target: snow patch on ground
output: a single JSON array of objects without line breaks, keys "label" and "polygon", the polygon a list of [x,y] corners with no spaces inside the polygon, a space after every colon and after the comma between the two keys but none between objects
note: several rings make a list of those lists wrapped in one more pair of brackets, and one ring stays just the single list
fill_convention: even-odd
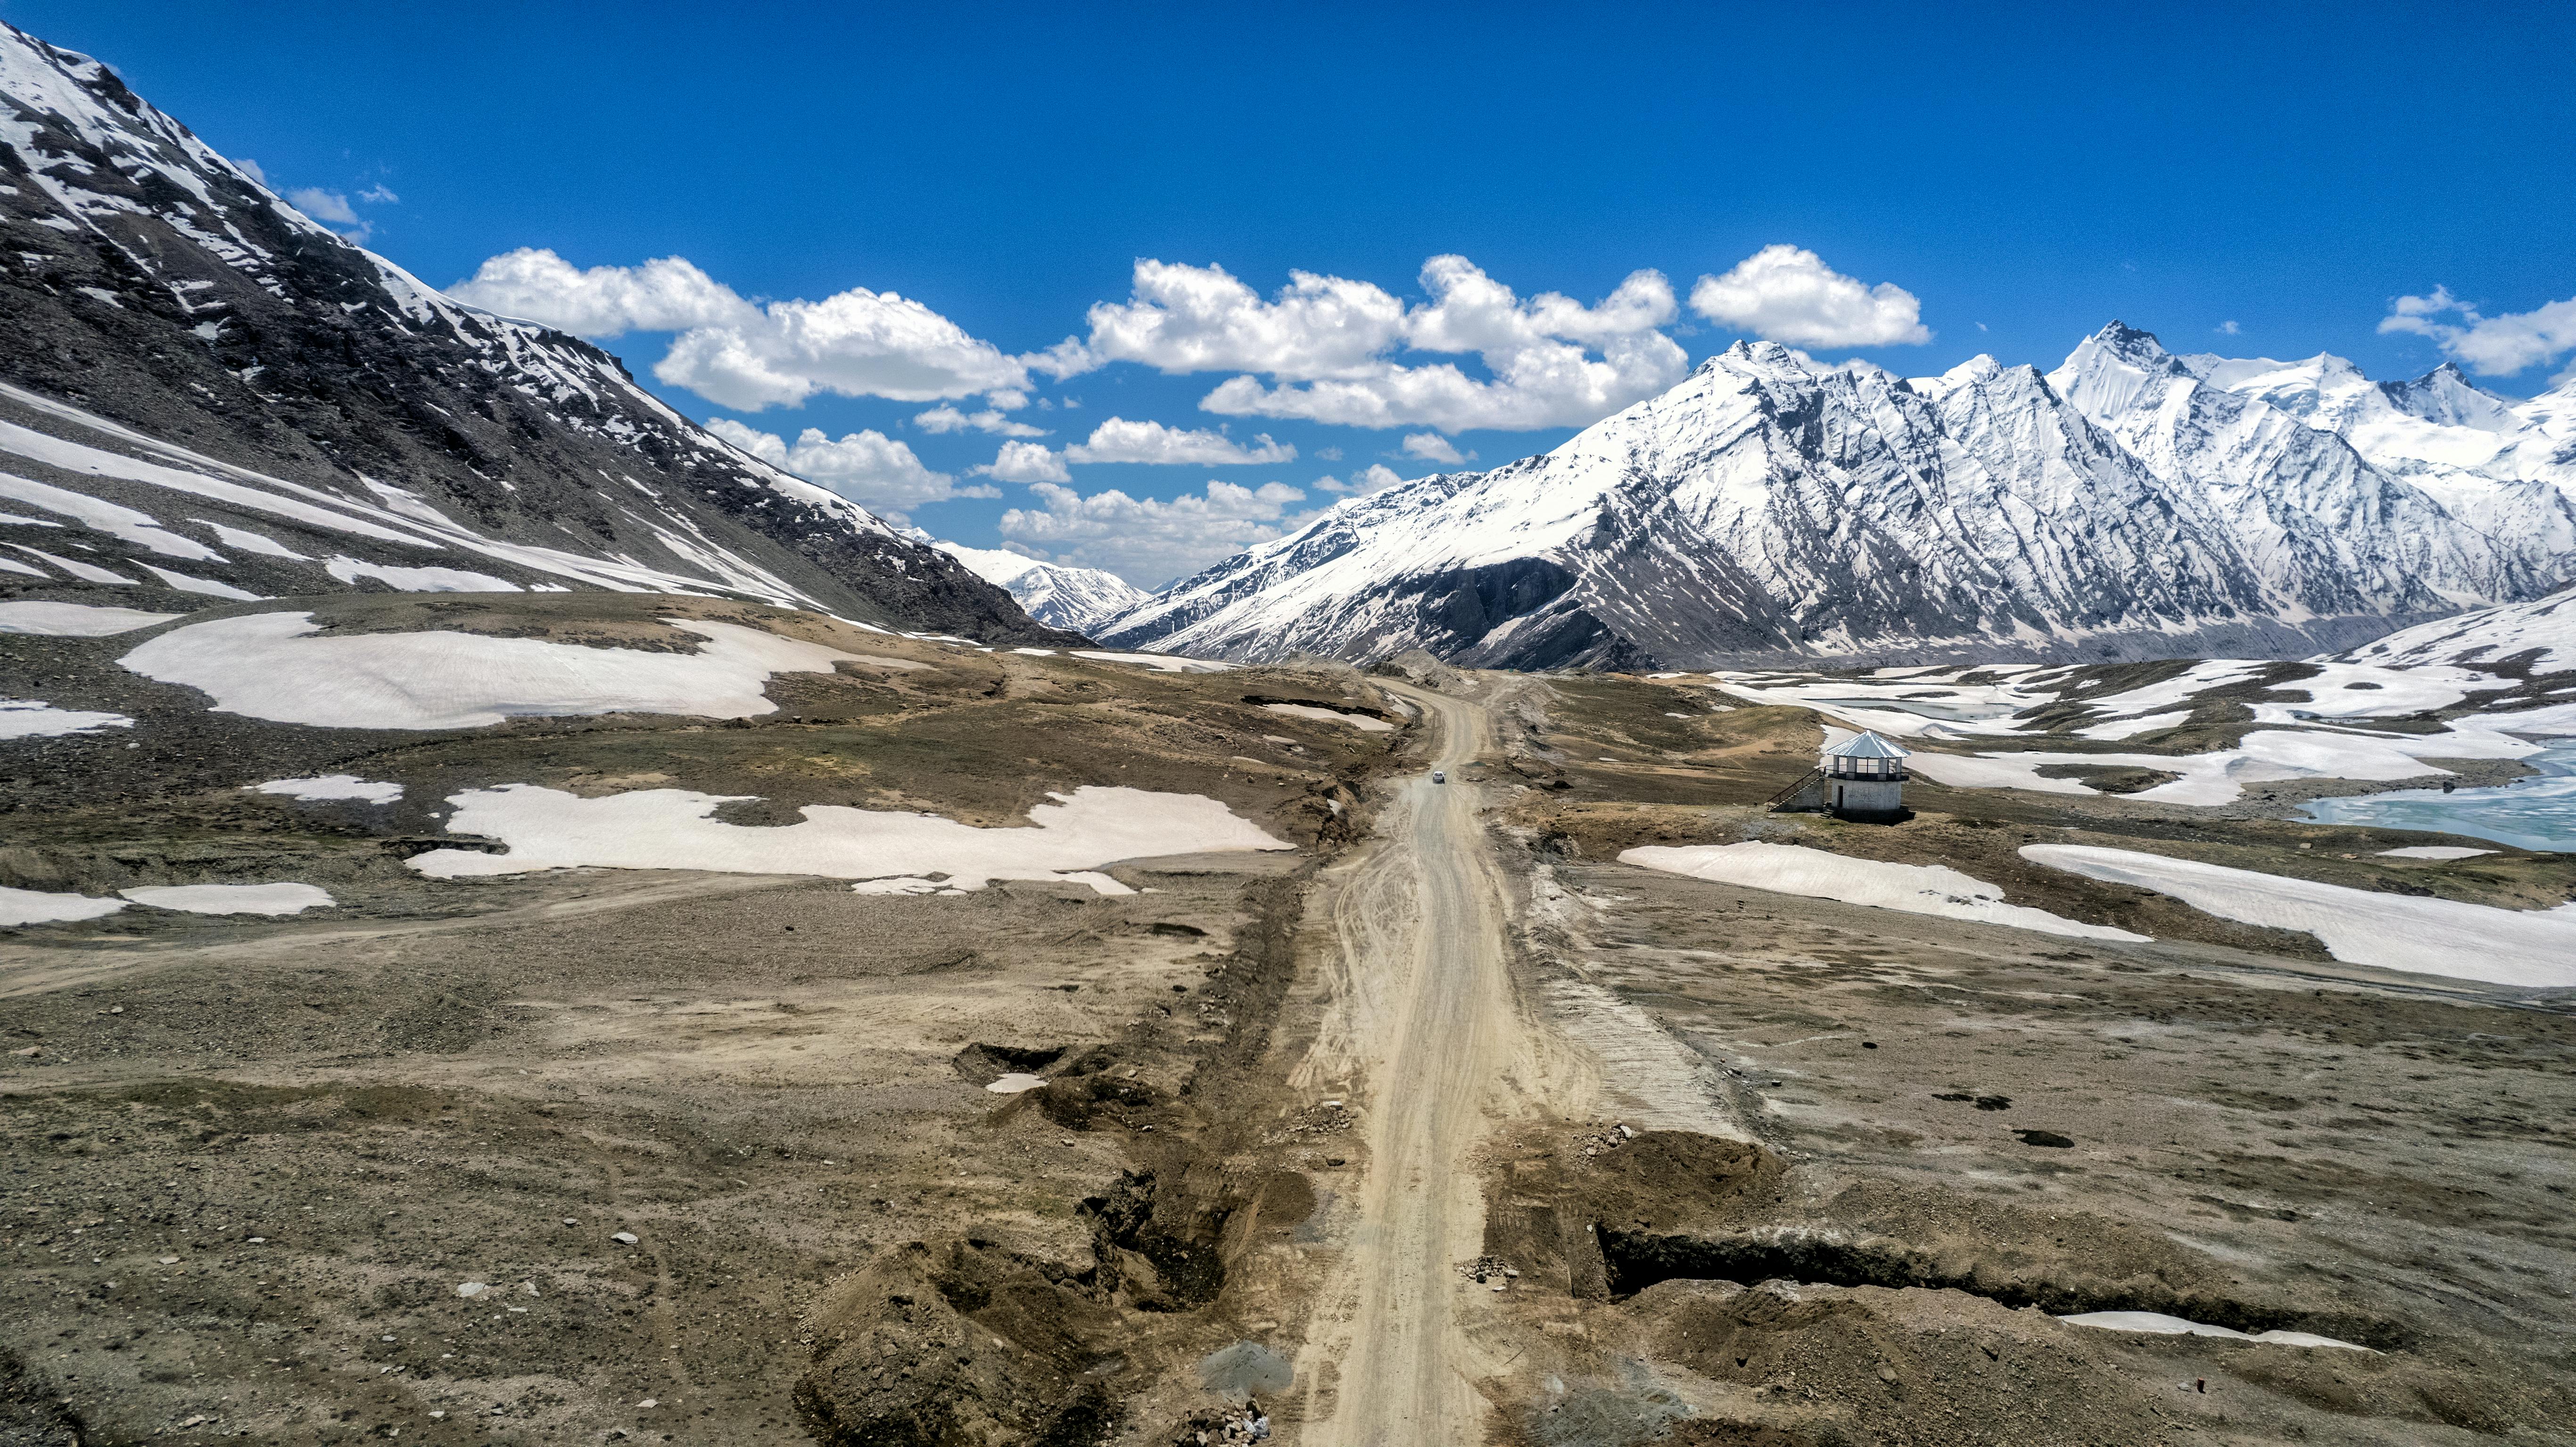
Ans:
[{"label": "snow patch on ground", "polygon": [[85,733],[108,727],[132,727],[134,720],[129,717],[112,713],[60,709],[48,703],[35,700],[0,699],[0,740],[35,737],[54,737]]},{"label": "snow patch on ground", "polygon": [[2084,938],[2142,941],[2149,937],[2110,927],[2079,923],[2033,908],[2004,903],[2000,888],[1944,866],[1904,864],[1853,858],[1798,846],[1746,842],[1729,845],[1653,846],[1628,849],[1617,857],[1624,863],[1769,891]]},{"label": "snow patch on ground", "polygon": [[136,562],[136,566],[153,575],[166,586],[175,590],[241,601],[261,601],[264,596],[215,580],[200,578],[166,569],[151,564]]},{"label": "snow patch on ground", "polygon": [[2495,850],[2458,846],[2413,846],[2377,852],[2380,857],[2388,857],[2439,860],[2452,860],[2496,853]]},{"label": "snow patch on ground", "polygon": [[1267,711],[1278,714],[1346,724],[1364,732],[1392,732],[1396,726],[1386,721],[1366,714],[1346,713],[1326,707],[1284,703],[1272,703],[1261,706]]},{"label": "snow patch on ground", "polygon": [[2374,659],[2397,664],[2474,662],[2493,665],[2537,649],[2529,671],[2541,674],[2576,668],[2576,588],[2568,588],[2534,601],[2472,611],[2393,633],[2344,655],[2349,658]]},{"label": "snow patch on ground", "polygon": [[575,715],[627,711],[736,719],[775,711],[762,689],[771,673],[829,671],[853,655],[730,623],[669,619],[669,625],[709,640],[695,654],[607,648],[442,631],[323,635],[309,612],[278,612],[216,620],[171,630],[147,641],[120,660],[126,668],[158,681],[196,688],[213,697],[215,710],[311,726],[377,729],[451,729],[489,726],[513,715]]},{"label": "snow patch on ground", "polygon": [[256,885],[202,885],[141,887],[119,891],[126,899],[155,908],[209,915],[254,914],[274,916],[295,914],[311,908],[333,906],[336,902],[325,890],[308,884],[280,882]]},{"label": "snow patch on ground", "polygon": [[2025,688],[2015,681],[1964,687],[1921,675],[1879,681],[1844,678],[1821,679],[1756,672],[1726,671],[1714,674],[1719,691],[1754,704],[1804,706],[1860,729],[1895,737],[1963,738],[2025,731],[2010,716],[2055,700],[2054,690]]},{"label": "snow patch on ground", "polygon": [[2440,666],[2398,668],[2372,664],[2326,662],[2317,677],[2276,684],[2276,691],[2307,691],[2309,702],[2253,702],[2250,706],[2258,723],[2289,724],[2307,720],[2397,717],[2446,708],[2463,700],[2474,688],[2509,688],[2509,682],[2459,668]]},{"label": "snow patch on ground", "polygon": [[221,554],[197,541],[168,531],[154,518],[144,512],[7,473],[0,473],[0,497],[23,503],[73,519],[83,524],[166,557],[197,561],[224,561]]},{"label": "snow patch on ground", "polygon": [[2452,773],[2425,760],[2429,758],[2502,759],[2527,757],[2541,747],[2465,719],[2441,735],[2408,735],[2270,730],[2246,734],[2237,748],[2194,755],[2030,751],[1989,752],[1971,757],[1918,751],[1907,762],[1908,769],[1952,788],[2009,788],[2048,793],[2080,794],[2097,792],[2075,780],[2042,777],[2035,771],[2049,765],[2136,767],[2178,774],[2182,777],[2125,797],[2148,802],[2217,807],[2238,800],[2246,784],[2305,778],[2327,778],[2379,782]]},{"label": "snow patch on ground", "polygon": [[1031,827],[981,829],[931,814],[814,805],[803,808],[803,822],[784,826],[739,826],[711,817],[730,797],[673,789],[634,791],[594,799],[521,783],[453,795],[449,831],[503,841],[506,854],[445,848],[412,857],[410,867],[436,878],[464,878],[583,866],[808,875],[866,881],[866,892],[911,893],[978,890],[995,878],[1081,882],[1106,895],[1133,892],[1096,869],[1113,861],[1193,852],[1293,849],[1208,797],[1088,785],[1030,810]]},{"label": "snow patch on ground", "polygon": [[309,801],[357,800],[377,804],[389,804],[403,797],[404,786],[398,783],[365,781],[348,774],[268,781],[248,787],[251,791]]},{"label": "snow patch on ground", "polygon": [[400,592],[523,592],[519,585],[481,572],[440,567],[412,567],[377,564],[337,554],[325,564],[325,570],[334,578],[351,584],[362,578],[373,578]]},{"label": "snow patch on ground", "polygon": [[136,580],[99,566],[65,557],[21,544],[10,544],[19,551],[44,561],[69,576],[77,580],[109,586],[131,587],[136,585]]},{"label": "snow patch on ground", "polygon": [[0,887],[0,927],[71,921],[101,917],[125,909],[125,902],[117,899],[96,898],[73,894]]},{"label": "snow patch on ground", "polygon": [[2368,1348],[2324,1336],[2276,1329],[2252,1334],[2160,1313],[2140,1311],[2105,1311],[2057,1317],[2061,1322],[2095,1328],[2163,1335],[2191,1335],[2290,1346],[2332,1348],[2369,1352]]},{"label": "snow patch on ground", "polygon": [[2197,694],[2250,679],[2272,665],[2264,661],[2219,659],[2201,661],[2174,677],[2122,693],[2081,700],[2103,716],[2129,716],[2188,704]]},{"label": "snow patch on ground", "polygon": [[237,550],[297,561],[310,561],[305,555],[296,552],[264,534],[203,519],[194,519],[201,525],[211,530],[222,543]]},{"label": "snow patch on ground", "polygon": [[1075,650],[1072,656],[1099,661],[1136,664],[1146,666],[1160,672],[1207,673],[1230,671],[1238,665],[1229,663],[1181,657],[1177,655],[1086,650]]},{"label": "snow patch on ground", "polygon": [[110,636],[174,620],[187,615],[65,602],[24,600],[0,602],[0,633],[77,637]]},{"label": "snow patch on ground", "polygon": [[2433,898],[2367,891],[2152,854],[2091,846],[2025,845],[2019,853],[2035,862],[2091,878],[2159,891],[2211,914],[2240,922],[2313,933],[2337,961],[2526,988],[2576,988],[2576,904],[2530,913]]},{"label": "snow patch on ground", "polygon": [[1016,1094],[1043,1087],[1048,1083],[1044,1077],[1025,1073],[1007,1073],[984,1086],[986,1091],[999,1094]]},{"label": "snow patch on ground", "polygon": [[2142,734],[2178,726],[2190,718],[2190,710],[2179,710],[2134,718],[2118,719],[2073,730],[2078,736],[2101,741],[2120,741]]}]

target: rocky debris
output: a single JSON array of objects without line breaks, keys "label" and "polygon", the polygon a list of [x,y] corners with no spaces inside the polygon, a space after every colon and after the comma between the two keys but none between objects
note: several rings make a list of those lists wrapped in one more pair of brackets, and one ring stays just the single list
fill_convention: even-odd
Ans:
[{"label": "rocky debris", "polygon": [[1236,1444],[1253,1444],[1270,1440],[1272,1428],[1268,1416],[1254,1408],[1230,1408],[1226,1409],[1203,1409],[1193,1412],[1162,1439],[1171,1447],[1232,1447]]},{"label": "rocky debris", "polygon": [[1225,1267],[1221,1238],[1234,1204],[1224,1198],[1210,1203],[1162,1192],[1152,1171],[1130,1171],[1110,1190],[1082,1201],[1079,1213],[1091,1223],[1100,1287],[1140,1310],[1163,1312],[1183,1311],[1213,1300],[1225,1282]]},{"label": "rocky debris", "polygon": [[1592,1127],[1576,1137],[1574,1143],[1583,1157],[1593,1158],[1619,1147],[1634,1137],[1635,1132],[1623,1124],[1607,1127]]},{"label": "rocky debris", "polygon": [[1279,1144],[1299,1139],[1326,1136],[1350,1131],[1358,1118],[1339,1100],[1327,1100],[1297,1113],[1272,1128],[1263,1138],[1266,1144]]},{"label": "rocky debris", "polygon": [[1066,1129],[1089,1131],[1097,1121],[1137,1131],[1152,1128],[1154,1114],[1165,1106],[1164,1096],[1131,1065],[1120,1065],[1108,1050],[1094,1049],[1069,1064],[1042,1089],[1028,1092],[1049,1120]]},{"label": "rocky debris", "polygon": [[810,1434],[826,1447],[876,1447],[880,1444],[1047,1443],[1071,1447],[1105,1440],[1121,1416],[1112,1387],[1130,1368],[1120,1349],[1124,1332],[1096,1277],[973,1239],[891,1247],[842,1287],[808,1321],[815,1361],[794,1389],[795,1408]]}]

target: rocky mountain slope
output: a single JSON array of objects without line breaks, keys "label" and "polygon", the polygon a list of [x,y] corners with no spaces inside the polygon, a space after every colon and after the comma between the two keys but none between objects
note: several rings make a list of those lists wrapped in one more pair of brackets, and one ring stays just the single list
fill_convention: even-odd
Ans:
[{"label": "rocky mountain slope", "polygon": [[0,379],[0,587],[42,597],[107,591],[165,609],[195,601],[371,588],[414,591],[585,588],[710,593],[828,611],[881,626],[1025,642],[1056,637],[952,558],[897,535],[859,506],[735,451],[642,391],[612,356],[562,333],[464,307],[306,217],[127,88],[105,65],[0,25]]},{"label": "rocky mountain slope", "polygon": [[2576,668],[2576,588],[2569,588],[2534,601],[2474,610],[2393,633],[2343,655],[2347,660],[2403,667],[2438,665],[2467,667],[2532,678]]},{"label": "rocky mountain slope", "polygon": [[[1343,504],[1311,526],[1186,579],[1100,633],[1111,644],[1252,659],[1311,653],[1372,660],[1417,647],[1474,666],[1711,666],[1837,659],[1884,662],[2304,654],[2344,647],[2466,607],[2535,598],[2576,574],[2576,499],[2547,459],[2567,445],[2559,393],[2516,408],[2453,378],[2379,389],[2354,408],[2291,410],[2206,359],[2174,358],[2145,333],[2112,323],[2049,375],[1979,357],[1938,378],[1903,379],[1862,363],[1826,368],[1774,344],[1737,344],[1668,392],[1596,424],[1550,453],[1483,473],[1437,475]],[[2435,475],[2402,467],[2385,428],[2344,421],[2378,408],[2429,427],[2484,429],[2489,460]]]},{"label": "rocky mountain slope", "polygon": [[[935,541],[933,545],[956,559],[981,578],[1006,590],[1035,620],[1049,626],[1086,634],[1147,603],[1152,596],[1108,571],[1050,563],[1006,551],[974,548],[953,542]],[[921,540],[932,541],[928,534],[914,531]]]}]

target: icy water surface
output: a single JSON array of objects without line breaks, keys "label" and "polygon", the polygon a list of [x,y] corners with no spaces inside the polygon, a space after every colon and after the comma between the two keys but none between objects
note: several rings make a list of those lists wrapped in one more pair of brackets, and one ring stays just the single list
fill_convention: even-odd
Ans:
[{"label": "icy water surface", "polygon": [[2303,809],[2305,817],[2320,822],[2437,831],[2491,840],[2527,850],[2576,852],[2576,741],[2560,741],[2523,760],[2540,775],[2495,788],[2459,789],[2447,795],[2434,788],[2315,800]]}]

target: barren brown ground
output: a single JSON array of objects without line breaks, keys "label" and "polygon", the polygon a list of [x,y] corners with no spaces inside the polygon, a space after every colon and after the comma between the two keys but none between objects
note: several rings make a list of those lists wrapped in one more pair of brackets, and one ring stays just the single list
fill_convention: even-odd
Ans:
[{"label": "barren brown ground", "polygon": [[[345,908],[287,923],[129,914],[0,939],[0,1025],[36,1051],[0,1062],[8,1218],[0,1239],[0,1442],[557,1442],[1194,1444],[1266,1411],[1279,1440],[1333,1444],[2456,1443],[2572,1440],[2576,1028],[2565,999],[2339,966],[2309,941],[2018,863],[2028,837],[2112,843],[2521,908],[2565,897],[2570,861],[2512,851],[2456,864],[2375,858],[2410,836],[2098,801],[1920,790],[1912,822],[1878,829],[1760,812],[1816,742],[1805,710],[1730,707],[1682,681],[1434,676],[1407,688],[1328,668],[1185,677],[872,638],[865,646],[923,666],[777,680],[778,715],[722,728],[656,719],[547,720],[432,738],[322,734],[215,717],[117,675],[108,643],[44,656],[70,703],[135,711],[146,751],[64,741],[18,759],[0,882],[48,889],[291,875],[328,883]],[[1296,853],[1132,861],[1111,870],[1140,894],[1007,882],[962,898],[859,896],[832,880],[594,871],[434,885],[401,868],[447,790],[522,779],[589,793],[669,783],[763,797],[747,823],[811,802],[913,807],[1006,824],[1049,789],[1112,781],[1207,793],[1300,844]],[[2024,903],[2157,936],[2142,946],[2069,940],[1719,886],[1617,864],[1621,847],[1751,838],[1966,869]],[[544,600],[506,616],[361,599],[343,626],[471,626],[652,643],[667,600]],[[2055,1317],[2109,1307],[2342,1337],[2368,1352],[2086,1330]],[[385,815],[240,795],[289,768],[402,779],[414,794]],[[1281,696],[1422,717],[1394,737],[1261,710]],[[1009,1098],[981,1088],[1008,1069],[1048,1082]]]}]

